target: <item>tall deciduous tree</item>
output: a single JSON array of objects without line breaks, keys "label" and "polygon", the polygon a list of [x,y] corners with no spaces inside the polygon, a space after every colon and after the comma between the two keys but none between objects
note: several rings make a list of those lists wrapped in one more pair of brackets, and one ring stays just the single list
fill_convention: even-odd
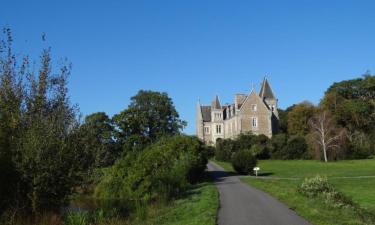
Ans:
[{"label": "tall deciduous tree", "polygon": [[0,184],[0,210],[8,204],[15,193],[15,188],[18,176],[12,159],[16,146],[17,148],[16,141],[19,136],[21,121],[23,91],[22,88],[22,79],[25,72],[24,68],[27,63],[26,58],[19,68],[16,62],[16,58],[12,50],[13,39],[9,28],[4,28],[2,33],[4,38],[0,42]]},{"label": "tall deciduous tree", "polygon": [[306,135],[309,131],[309,127],[308,123],[309,119],[313,116],[315,109],[314,105],[309,102],[306,101],[299,104],[293,106],[293,108],[288,112],[287,117],[288,134],[291,135],[298,135],[302,136]]},{"label": "tall deciduous tree", "polygon": [[[71,105],[68,98],[67,81],[70,71],[70,65],[64,61],[56,71],[53,66],[49,47],[43,50],[40,59],[40,63],[36,62],[30,63],[28,57],[22,58],[22,63],[18,64],[19,59],[12,51],[12,36],[9,28],[4,29],[5,38],[0,39],[0,184],[0,210],[4,207],[18,207],[35,212],[48,209],[57,208],[66,201],[73,188],[80,180],[80,172],[84,169],[80,160],[84,159],[77,144],[77,109]],[[30,65],[41,68],[36,73]]]},{"label": "tall deciduous tree", "polygon": [[83,123],[80,128],[81,142],[83,148],[82,151],[86,151],[88,156],[89,154],[88,162],[92,167],[97,168],[109,166],[113,164],[116,159],[119,155],[119,149],[116,142],[114,138],[114,134],[115,130],[112,121],[105,112],[98,112],[88,115]]},{"label": "tall deciduous tree", "polygon": [[126,150],[137,148],[141,148],[153,142],[163,136],[174,135],[180,133],[183,127],[186,126],[186,122],[180,119],[179,115],[174,106],[172,100],[167,93],[162,93],[158,92],[141,90],[138,94],[132,97],[129,107],[120,113],[114,116],[114,121],[118,129],[118,138]]},{"label": "tall deciduous tree", "polygon": [[317,113],[309,122],[313,136],[315,142],[319,149],[323,152],[324,160],[326,163],[328,160],[328,153],[341,148],[343,143],[343,138],[345,137],[344,133],[344,129],[339,129],[336,125],[329,112],[324,110],[323,112]]}]

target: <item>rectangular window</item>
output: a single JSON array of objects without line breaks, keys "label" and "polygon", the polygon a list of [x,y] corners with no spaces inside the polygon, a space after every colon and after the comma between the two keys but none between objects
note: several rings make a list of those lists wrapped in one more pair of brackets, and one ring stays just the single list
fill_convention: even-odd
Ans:
[{"label": "rectangular window", "polygon": [[216,125],[216,132],[217,134],[221,134],[221,125]]},{"label": "rectangular window", "polygon": [[257,106],[258,105],[254,104],[251,106],[252,110],[253,111],[257,111]]},{"label": "rectangular window", "polygon": [[210,132],[210,131],[209,127],[204,127],[204,130],[205,134],[209,134]]},{"label": "rectangular window", "polygon": [[258,126],[258,122],[256,117],[252,117],[252,127],[257,128]]}]

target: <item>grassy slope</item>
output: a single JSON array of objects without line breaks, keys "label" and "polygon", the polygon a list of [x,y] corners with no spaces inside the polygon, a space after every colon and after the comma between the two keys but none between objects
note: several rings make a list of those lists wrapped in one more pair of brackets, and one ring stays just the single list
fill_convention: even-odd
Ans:
[{"label": "grassy slope", "polygon": [[216,221],[216,216],[219,205],[219,200],[218,193],[215,187],[212,183],[205,183],[197,185],[190,191],[187,195],[180,199],[175,201],[170,205],[162,209],[151,212],[147,221],[143,221],[139,224],[156,225],[215,225]]},{"label": "grassy slope", "polygon": [[[363,208],[367,209],[375,213],[375,178],[361,179],[336,179],[333,177],[362,176],[375,176],[375,160],[363,160],[343,161],[330,163],[326,163],[314,161],[289,161],[270,160],[258,162],[263,173],[268,173],[270,177],[297,177],[301,178],[314,176],[317,174],[327,176],[330,182],[334,184],[337,188],[351,198]],[[363,224],[355,213],[350,210],[340,209],[340,210],[328,208],[323,204],[315,200],[308,199],[298,193],[297,189],[303,180],[265,180],[250,178],[243,178],[242,180],[251,185],[268,192],[287,204],[299,214],[315,224]],[[233,171],[229,163],[217,162],[224,168],[229,171]]]}]

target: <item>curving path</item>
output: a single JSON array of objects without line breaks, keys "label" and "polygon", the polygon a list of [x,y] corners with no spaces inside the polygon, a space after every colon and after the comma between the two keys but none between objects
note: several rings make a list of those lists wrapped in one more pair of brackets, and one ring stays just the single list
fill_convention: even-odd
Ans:
[{"label": "curving path", "polygon": [[211,161],[207,166],[210,174],[214,179],[220,195],[220,207],[217,220],[218,225],[312,225],[292,211],[286,205],[280,202],[268,194],[243,183],[235,176],[231,176],[222,168]]}]

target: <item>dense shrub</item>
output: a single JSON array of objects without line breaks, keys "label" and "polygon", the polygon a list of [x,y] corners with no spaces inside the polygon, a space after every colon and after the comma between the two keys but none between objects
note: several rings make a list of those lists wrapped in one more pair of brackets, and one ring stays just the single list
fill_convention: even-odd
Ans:
[{"label": "dense shrub", "polygon": [[322,177],[318,175],[317,177],[305,179],[305,180],[299,188],[299,192],[308,197],[313,198],[320,198],[328,205],[335,208],[350,207],[356,207],[356,206],[351,199],[347,197],[342,193],[336,190],[335,190],[334,186],[329,183],[326,177]]},{"label": "dense shrub", "polygon": [[307,179],[302,183],[299,189],[300,192],[306,196],[311,197],[315,197],[325,192],[330,192],[333,188],[333,187],[328,181],[326,177],[322,177],[318,175],[316,177]]},{"label": "dense shrub", "polygon": [[197,181],[202,175],[206,167],[207,157],[206,149],[203,145],[197,138],[185,136],[176,136],[174,137],[164,138],[148,147],[140,153],[128,156],[120,160],[108,171],[103,180],[96,188],[96,196],[102,198],[115,198],[132,200],[137,199],[141,199],[170,198],[184,190],[189,184]]},{"label": "dense shrub", "polygon": [[235,140],[236,144],[236,148],[239,150],[248,149],[250,149],[253,144],[255,143],[254,140],[254,139],[256,136],[250,133],[248,134],[240,134]]},{"label": "dense shrub", "polygon": [[234,154],[234,155],[232,159],[232,165],[235,170],[240,174],[251,174],[253,173],[253,169],[257,164],[257,160],[255,156],[253,154],[251,150],[241,150]]},{"label": "dense shrub", "polygon": [[282,159],[307,159],[308,157],[308,153],[307,151],[308,147],[305,138],[301,136],[294,136],[289,139],[283,153]]},{"label": "dense shrub", "polygon": [[230,161],[232,157],[236,150],[236,143],[234,140],[228,139],[220,139],[218,140],[217,141],[215,151],[215,158],[220,161]]},{"label": "dense shrub", "polygon": [[270,157],[270,152],[268,147],[263,145],[257,144],[256,144],[251,147],[251,151],[256,158],[259,159],[269,159]]},{"label": "dense shrub", "polygon": [[364,159],[369,157],[373,152],[371,148],[373,147],[371,142],[372,142],[371,138],[362,133],[357,133],[352,135],[351,140],[351,141],[348,146],[347,155],[346,153],[347,158],[352,159]]},{"label": "dense shrub", "polygon": [[284,133],[280,133],[273,136],[271,140],[272,146],[271,150],[270,155],[272,159],[282,159],[284,154],[288,139],[287,136],[288,135]]},{"label": "dense shrub", "polygon": [[270,140],[267,136],[263,135],[244,134],[240,134],[235,140],[229,139],[219,139],[216,144],[215,153],[215,158],[220,161],[230,162],[234,154],[239,151],[247,149],[252,149],[255,156],[259,159],[266,159],[270,158],[270,150],[272,147]]}]

